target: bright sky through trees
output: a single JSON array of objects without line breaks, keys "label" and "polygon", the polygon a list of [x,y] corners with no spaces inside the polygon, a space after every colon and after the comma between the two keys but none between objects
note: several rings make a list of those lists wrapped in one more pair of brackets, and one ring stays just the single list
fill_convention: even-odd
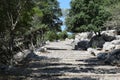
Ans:
[{"label": "bright sky through trees", "polygon": [[[58,0],[58,1],[60,4],[60,8],[65,9],[69,9],[70,7],[70,1],[72,0]],[[65,29],[65,25],[64,24],[61,28],[63,31]],[[61,19],[64,23],[64,19],[66,18],[62,17]]]},{"label": "bright sky through trees", "polygon": [[71,0],[58,0],[60,3],[60,7],[63,8],[70,8],[70,5],[69,4]]}]

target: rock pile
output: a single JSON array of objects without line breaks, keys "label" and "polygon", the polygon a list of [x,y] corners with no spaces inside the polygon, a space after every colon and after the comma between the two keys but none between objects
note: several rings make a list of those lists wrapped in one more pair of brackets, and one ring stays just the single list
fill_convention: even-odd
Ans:
[{"label": "rock pile", "polygon": [[106,42],[110,42],[116,39],[117,38],[118,40],[119,37],[114,36],[116,35],[116,31],[114,30],[108,30],[110,31],[106,31],[100,32],[103,34],[100,36],[96,35],[92,32],[85,32],[76,34],[75,39],[72,43],[73,49],[77,50],[81,49],[79,50],[83,49],[81,50],[88,50],[86,49],[90,47],[97,48],[103,48],[103,44]]},{"label": "rock pile", "polygon": [[[115,65],[120,65],[120,35],[117,35],[116,31],[114,30],[110,30],[106,31],[102,31],[101,34],[102,32],[101,36],[97,36],[93,33],[86,32],[77,34],[75,37],[75,39],[72,44],[74,49],[79,50],[86,50],[94,56],[97,56],[98,59],[102,61],[106,64]],[[96,49],[100,48],[99,49],[99,50]]]},{"label": "rock pile", "polygon": [[92,38],[89,43],[89,47],[98,48],[103,48],[103,44],[106,42],[108,42],[112,41],[116,39],[116,37],[107,35],[105,34],[103,34],[100,36],[97,35]]},{"label": "rock pile", "polygon": [[107,52],[99,53],[97,56],[98,59],[104,61],[105,64],[113,65],[120,66],[120,49],[116,49],[110,52]]},{"label": "rock pile", "polygon": [[76,50],[87,50],[88,46],[88,44],[90,40],[94,35],[94,33],[92,32],[82,32],[84,33],[80,33],[76,34],[75,39],[72,43],[73,49]]}]

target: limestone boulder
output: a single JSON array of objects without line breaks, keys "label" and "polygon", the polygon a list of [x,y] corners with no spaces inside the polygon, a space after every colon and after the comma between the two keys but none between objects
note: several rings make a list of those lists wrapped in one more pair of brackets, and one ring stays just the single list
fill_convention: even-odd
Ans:
[{"label": "limestone boulder", "polygon": [[102,51],[100,50],[99,50],[92,48],[88,48],[87,50],[91,55],[96,56]]},{"label": "limestone boulder", "polygon": [[87,40],[91,39],[94,35],[94,33],[92,32],[81,32],[83,33],[79,33],[75,35],[75,40]]},{"label": "limestone boulder", "polygon": [[109,36],[113,36],[117,35],[117,31],[115,30],[105,30],[107,31],[102,31],[101,34],[105,34]]},{"label": "limestone boulder", "polygon": [[108,65],[120,66],[120,49],[114,49],[114,50],[107,52],[101,52],[97,54],[97,59],[98,59]]},{"label": "limestone boulder", "polygon": [[45,47],[41,47],[39,50],[39,52],[47,52],[47,48]]},{"label": "limestone boulder", "polygon": [[78,44],[79,40],[78,40],[73,40],[71,43],[71,45],[73,50],[78,50],[77,42]]},{"label": "limestone boulder", "polygon": [[115,49],[120,49],[120,40],[114,40],[110,42],[105,42],[103,46],[103,50],[106,51],[111,51]]},{"label": "limestone boulder", "polygon": [[99,52],[101,53],[97,54],[97,59],[102,60],[106,60],[109,54],[110,53],[104,52]]},{"label": "limestone boulder", "polygon": [[100,36],[97,35],[92,38],[89,43],[89,47],[99,48],[103,48],[103,44],[106,42],[108,42],[112,41],[116,39],[114,36],[111,36],[105,35],[104,34]]},{"label": "limestone boulder", "polygon": [[115,48],[116,49],[120,49],[120,45],[116,45]]},{"label": "limestone boulder", "polygon": [[106,51],[113,51],[111,50],[115,49],[115,45],[110,42],[105,42],[105,44],[103,46],[103,50]]},{"label": "limestone boulder", "polygon": [[120,40],[115,40],[111,41],[112,44],[119,45],[120,44]]},{"label": "limestone boulder", "polygon": [[116,36],[116,40],[120,40],[120,35],[116,35],[115,38]]},{"label": "limestone boulder", "polygon": [[77,41],[77,40],[73,42],[72,43],[72,48],[75,50],[87,50],[89,41],[87,40]]},{"label": "limestone boulder", "polygon": [[106,64],[108,64],[120,66],[120,49],[116,49],[112,51],[109,53],[109,55],[105,61]]},{"label": "limestone boulder", "polygon": [[105,34],[102,34],[102,38],[106,41],[110,41],[108,42],[115,40],[117,38],[114,36],[109,35]]},{"label": "limestone boulder", "polygon": [[79,41],[77,44],[79,50],[87,50],[89,41],[87,40],[81,40],[83,41]]},{"label": "limestone boulder", "polygon": [[89,47],[98,48],[96,47],[102,48],[104,43],[106,42],[102,36],[95,36],[90,40],[89,44],[88,42]]},{"label": "limestone boulder", "polygon": [[22,61],[26,56],[27,58],[27,55],[31,52],[29,50],[25,50],[22,52],[18,52],[18,53],[14,55],[13,60],[14,58],[15,62],[19,62]]}]

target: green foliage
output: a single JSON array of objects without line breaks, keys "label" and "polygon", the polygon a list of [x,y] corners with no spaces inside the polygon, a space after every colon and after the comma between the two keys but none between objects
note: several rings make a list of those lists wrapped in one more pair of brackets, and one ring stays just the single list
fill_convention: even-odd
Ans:
[{"label": "green foliage", "polygon": [[59,33],[58,34],[60,40],[65,40],[68,36],[67,31],[65,30]]},{"label": "green foliage", "polygon": [[68,34],[68,39],[75,39],[75,35],[73,34]]},{"label": "green foliage", "polygon": [[0,31],[9,30],[10,30],[13,24],[15,24],[16,21],[18,23],[15,25],[15,29],[13,30],[17,31],[21,30],[22,31],[24,29],[28,29],[30,24],[31,19],[32,21],[31,15],[32,17],[32,10],[31,10],[33,6],[33,5],[32,1],[24,0],[14,0],[10,1],[6,0],[1,0],[0,3],[0,13],[1,11],[0,16],[0,25],[1,23]]},{"label": "green foliage", "polygon": [[103,0],[105,6],[108,7],[112,7],[120,2],[120,0]]},{"label": "green foliage", "polygon": [[61,9],[59,8],[59,4],[57,0],[46,0],[38,1],[40,0],[35,0],[36,6],[34,9],[36,14],[37,16],[38,14],[38,18],[36,19],[38,19],[38,23],[44,24],[48,26],[49,29],[56,31],[60,31],[61,30],[60,26],[62,25],[62,22],[59,17],[63,16],[62,15]]},{"label": "green foliage", "polygon": [[40,17],[44,16],[43,15],[42,11],[40,10],[38,6],[36,7],[33,8],[33,9],[36,15]]},{"label": "green foliage", "polygon": [[108,2],[106,4],[105,9],[111,13],[112,14],[111,19],[111,20],[106,23],[105,24],[106,28],[107,26],[109,30],[109,27],[111,29],[115,29],[116,27],[117,31],[120,27],[120,0],[107,0]]},{"label": "green foliage", "polygon": [[45,35],[45,39],[51,41],[58,40],[58,36],[57,33],[52,31],[48,31]]},{"label": "green foliage", "polygon": [[[57,36],[56,32],[59,31],[60,31],[60,26],[62,25],[62,21],[58,18],[62,16],[61,9],[59,8],[59,4],[57,0],[10,0],[12,1],[6,0],[0,0],[0,26],[1,24],[0,31],[0,54],[1,56],[0,63],[5,63],[3,64],[11,63],[12,58],[13,60],[13,55],[17,53],[19,51],[23,51],[21,50],[26,49],[26,45],[28,50],[32,45],[32,50],[35,47],[43,46],[44,41],[45,43],[45,38],[52,39],[56,39],[58,38],[53,36]],[[44,35],[46,34],[51,34],[49,35]]]},{"label": "green foliage", "polygon": [[62,16],[62,13],[60,8],[59,7],[59,2],[58,4],[57,0],[34,0],[35,6],[33,9],[35,14],[34,15],[32,23],[33,27],[32,29],[40,33],[37,35],[36,34],[38,41],[37,39],[37,43],[43,43],[46,41],[44,40],[48,40],[52,41],[56,39],[57,39],[57,35],[56,33],[61,30],[60,26],[62,25],[62,21],[58,18]]},{"label": "green foliage", "polygon": [[104,8],[103,1],[101,0],[72,0],[71,3],[71,10],[70,8],[69,13],[66,19],[67,30],[71,32],[76,32],[74,33],[79,32],[92,31],[99,32],[102,28],[102,27],[105,22],[106,21],[110,18],[108,17],[112,15],[107,11]]},{"label": "green foliage", "polygon": [[23,38],[23,34],[31,28],[31,24],[30,22],[32,21],[33,11],[32,9],[34,5],[32,1],[24,0],[10,0],[12,1],[6,0],[0,0],[0,26],[1,24],[0,31],[0,43],[3,43],[1,44],[0,45],[0,53],[1,57],[0,58],[3,60],[0,60],[0,63],[9,64],[7,63],[12,63],[11,60],[12,62],[13,55],[17,53],[19,49],[18,47],[17,49],[17,44],[15,39],[19,38],[21,35]]}]

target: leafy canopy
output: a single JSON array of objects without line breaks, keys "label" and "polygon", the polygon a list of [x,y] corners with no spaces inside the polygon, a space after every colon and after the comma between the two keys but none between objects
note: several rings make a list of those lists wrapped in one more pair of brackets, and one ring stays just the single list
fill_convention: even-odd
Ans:
[{"label": "leafy canopy", "polygon": [[79,32],[92,31],[99,32],[101,30],[104,23],[106,21],[109,19],[110,13],[104,9],[104,4],[103,0],[72,0],[70,4],[71,8],[70,8],[68,16],[66,18],[66,22],[65,22],[67,26],[67,30],[71,32],[75,32],[73,33]]}]

